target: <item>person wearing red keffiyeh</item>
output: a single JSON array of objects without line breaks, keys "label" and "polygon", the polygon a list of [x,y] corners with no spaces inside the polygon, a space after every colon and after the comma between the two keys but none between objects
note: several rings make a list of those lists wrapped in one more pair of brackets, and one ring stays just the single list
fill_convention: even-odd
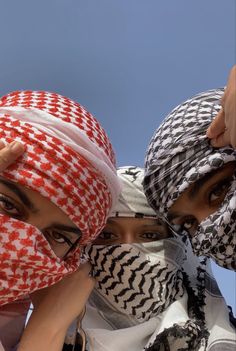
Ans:
[{"label": "person wearing red keffiyeh", "polygon": [[6,143],[17,141],[25,145],[26,151],[20,159],[0,174],[0,306],[16,300],[27,294],[51,285],[61,280],[64,276],[77,270],[80,260],[80,247],[93,240],[104,226],[110,209],[116,202],[120,189],[119,183],[116,174],[114,153],[107,135],[94,117],[79,104],[58,94],[39,91],[17,91],[0,98],[0,139]]}]

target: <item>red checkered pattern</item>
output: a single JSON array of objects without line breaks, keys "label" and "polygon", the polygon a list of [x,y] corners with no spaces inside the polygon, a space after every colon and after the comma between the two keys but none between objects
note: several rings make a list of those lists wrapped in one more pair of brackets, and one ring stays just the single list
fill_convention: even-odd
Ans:
[{"label": "red checkered pattern", "polygon": [[53,252],[49,244],[38,229],[28,224],[1,214],[0,215],[0,240],[1,244],[0,249],[0,306],[16,300],[33,291],[47,287],[61,280],[66,275],[74,271],[78,268],[79,256],[79,251],[76,251],[67,261],[61,261]]},{"label": "red checkered pattern", "polygon": [[42,91],[15,91],[1,98],[0,103],[0,107],[3,106],[19,106],[27,108],[35,108],[48,113],[67,122],[75,124],[77,126],[86,133],[89,138],[100,148],[102,148],[111,160],[114,165],[115,163],[115,155],[110,142],[104,130],[95,118],[79,104],[66,97],[59,95],[59,94]]},{"label": "red checkered pattern", "polygon": [[[4,177],[35,190],[50,200],[65,212],[68,216],[78,227],[82,232],[82,239],[81,244],[85,244],[94,239],[104,226],[112,203],[111,193],[102,174],[89,162],[77,152],[61,142],[59,138],[53,137],[42,132],[28,123],[15,118],[9,114],[0,114],[0,139],[9,142],[15,140],[25,143],[27,150],[23,157],[13,165],[3,172]],[[15,264],[19,269],[21,273],[17,275],[21,280],[25,273],[27,277],[25,285],[29,287],[24,289],[24,293],[52,284],[61,279],[63,275],[76,269],[78,265],[78,255],[79,249],[70,255],[65,262],[61,262],[54,254],[40,232],[35,233],[31,226],[24,223],[24,228],[20,232],[27,233],[22,242],[20,238],[18,229],[14,229],[14,237],[17,243],[12,247],[12,236],[6,235],[3,222],[1,241],[6,239],[0,260],[0,284],[7,284],[8,288],[0,289],[0,299],[3,291],[5,297],[7,289],[11,299],[14,294],[19,298],[19,291],[23,291],[15,281],[16,274],[12,272],[11,258],[7,261],[2,254],[8,251],[11,257],[15,256]],[[96,146],[104,151],[115,167],[114,153],[107,136],[93,116],[77,103],[55,93],[25,91],[12,93],[0,99],[0,107],[23,107],[27,109],[37,109],[49,113],[51,117],[61,119],[66,122],[74,124],[87,135]],[[19,264],[19,259],[24,256],[29,259],[29,251],[32,250],[30,262],[34,262],[33,275],[27,275],[25,271],[25,264]],[[40,252],[34,251],[35,243],[39,242],[39,237],[44,244],[40,246]],[[8,272],[13,275],[14,284],[8,284]],[[14,224],[20,221],[13,220]],[[44,268],[44,273],[39,271]],[[39,277],[34,279],[35,274]],[[14,285],[13,293],[11,290]]]}]

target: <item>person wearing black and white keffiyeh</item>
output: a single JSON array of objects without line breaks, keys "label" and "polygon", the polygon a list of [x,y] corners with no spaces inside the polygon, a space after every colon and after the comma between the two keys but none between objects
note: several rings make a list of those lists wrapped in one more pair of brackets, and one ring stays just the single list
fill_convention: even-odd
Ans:
[{"label": "person wearing black and white keffiyeh", "polygon": [[[197,257],[193,254],[189,240],[186,236],[173,237],[157,219],[155,213],[148,205],[143,192],[142,184],[144,171],[136,167],[122,167],[118,171],[123,187],[119,202],[107,225],[93,246],[87,247],[86,254],[89,258],[92,265],[95,278],[97,282],[88,302],[80,333],[76,333],[76,323],[72,324],[68,333],[63,351],[75,350],[102,351],[178,351],[234,351],[236,346],[235,333],[235,320],[226,305],[211,271],[209,259]],[[158,230],[149,230],[148,221],[152,222],[157,221]],[[124,234],[125,220],[130,220],[130,226],[126,227],[126,237]],[[136,243],[130,243],[132,235]]]},{"label": "person wearing black and white keffiyeh", "polygon": [[146,157],[146,170],[144,180],[144,190],[150,205],[160,217],[172,223],[177,231],[188,233],[195,254],[210,257],[220,265],[229,269],[236,270],[236,171],[236,150],[229,146],[218,149],[212,147],[206,133],[208,127],[221,108],[220,102],[225,89],[216,89],[199,94],[176,107],[165,119],[161,126],[157,129],[151,140]]}]

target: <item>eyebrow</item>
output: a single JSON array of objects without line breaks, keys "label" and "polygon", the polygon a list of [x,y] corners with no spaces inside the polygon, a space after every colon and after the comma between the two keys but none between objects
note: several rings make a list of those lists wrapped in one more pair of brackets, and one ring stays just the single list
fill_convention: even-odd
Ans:
[{"label": "eyebrow", "polygon": [[39,209],[37,209],[26,194],[15,184],[11,182],[4,179],[0,178],[0,183],[4,184],[7,187],[17,196],[28,209],[35,213],[39,211]]},{"label": "eyebrow", "polygon": [[152,223],[146,223],[141,226],[145,228],[146,227],[155,227],[159,226],[157,227],[163,227],[164,229],[165,225],[164,223],[161,223],[157,221],[154,219]]},{"label": "eyebrow", "polygon": [[221,172],[220,171],[220,170],[216,172],[213,171],[207,174],[202,178],[198,179],[195,183],[193,183],[191,188],[188,194],[188,198],[190,198],[191,199],[196,197],[199,191],[204,184],[208,182],[208,180],[212,178],[213,174],[215,175]]},{"label": "eyebrow", "polygon": [[[148,227],[160,226],[165,228],[165,223],[160,221],[158,218],[142,217],[143,218],[131,217],[122,217],[123,218],[142,219],[140,220],[147,219],[152,219],[153,221],[153,223],[149,223],[141,224],[141,226],[145,228]],[[112,218],[108,218],[106,225],[118,224],[117,223],[116,219],[121,217],[118,217],[117,218],[113,220]]]},{"label": "eyebrow", "polygon": [[[39,211],[31,201],[27,195],[15,184],[2,178],[0,178],[0,183],[4,184],[7,187],[13,192],[16,194],[18,198],[22,201],[25,206],[33,212],[35,212],[35,213]],[[80,238],[82,235],[81,229],[73,227],[57,223],[53,223],[49,226],[66,232],[71,232],[77,234]]]}]

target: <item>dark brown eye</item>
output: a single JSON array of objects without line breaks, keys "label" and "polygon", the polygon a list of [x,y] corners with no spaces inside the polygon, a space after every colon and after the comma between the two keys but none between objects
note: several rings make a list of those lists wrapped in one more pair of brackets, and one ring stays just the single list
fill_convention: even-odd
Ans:
[{"label": "dark brown eye", "polygon": [[118,242],[120,239],[119,235],[114,233],[112,230],[106,229],[99,234],[99,235],[94,242],[95,245],[110,245]]},{"label": "dark brown eye", "polygon": [[140,235],[141,238],[147,240],[153,241],[160,240],[168,236],[163,234],[157,231],[148,231],[150,232],[145,232]]},{"label": "dark brown eye", "polygon": [[59,244],[67,244],[68,246],[72,246],[74,244],[71,240],[66,237],[66,235],[52,229],[48,229],[44,231],[44,234],[48,241],[52,244],[54,242],[55,244],[55,242]]},{"label": "dark brown eye", "polygon": [[103,231],[99,234],[98,239],[109,240],[114,239],[116,236],[111,232],[107,231]]},{"label": "dark brown eye", "polygon": [[52,230],[51,235],[52,237],[55,241],[59,243],[63,243],[67,242],[67,241],[65,237],[65,236],[60,233],[53,231]]},{"label": "dark brown eye", "polygon": [[209,196],[209,204],[216,202],[219,200],[223,201],[224,198],[230,185],[230,181],[225,181],[218,184],[210,191]]},{"label": "dark brown eye", "polygon": [[8,197],[1,195],[0,196],[0,212],[14,218],[18,218],[21,217],[21,212],[14,203],[14,202],[9,199]]}]

